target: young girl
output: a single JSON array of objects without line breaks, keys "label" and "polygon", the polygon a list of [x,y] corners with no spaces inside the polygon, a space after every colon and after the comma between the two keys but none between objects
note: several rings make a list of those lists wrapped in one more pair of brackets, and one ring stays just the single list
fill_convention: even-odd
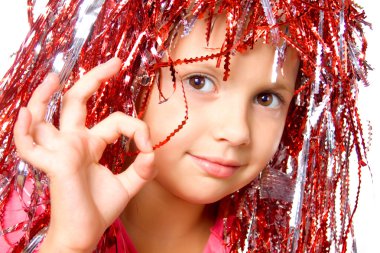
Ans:
[{"label": "young girl", "polygon": [[[362,16],[353,5],[334,1],[262,1],[149,1],[142,3],[105,1],[86,8],[86,3],[72,1],[65,4],[51,1],[46,17],[33,20],[34,36],[28,40],[2,85],[2,144],[2,220],[4,249],[33,251],[37,247],[43,252],[90,252],[94,250],[109,252],[313,252],[345,251],[356,244],[348,244],[357,200],[352,207],[349,201],[349,154],[357,153],[359,171],[365,164],[365,148],[355,104],[358,80],[365,80],[366,66],[359,53],[364,53],[365,42],[360,35]],[[61,58],[64,65],[59,76],[49,73],[41,85],[37,85],[51,68],[58,69]],[[92,32],[84,45],[78,44],[77,38],[86,38],[85,27]],[[61,100],[60,93],[53,94],[67,78]],[[93,26],[84,18],[98,15]],[[98,4],[101,8],[99,15],[95,10]],[[12,138],[18,150],[15,154]],[[14,137],[10,130],[14,126]]]}]

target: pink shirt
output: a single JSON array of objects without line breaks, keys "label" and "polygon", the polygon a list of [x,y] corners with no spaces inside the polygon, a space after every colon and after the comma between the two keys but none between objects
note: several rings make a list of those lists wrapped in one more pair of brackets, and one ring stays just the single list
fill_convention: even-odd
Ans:
[{"label": "pink shirt", "polygon": [[[113,233],[116,238],[116,243],[105,251],[108,253],[138,253],[138,252],[130,239],[120,219],[117,219],[112,226]],[[225,244],[223,237],[223,219],[217,218],[214,226],[210,230],[210,235],[206,245],[202,253],[225,253],[229,252],[229,248]],[[3,218],[3,224],[6,227],[11,227],[21,221],[28,219],[24,212],[16,192],[11,197],[11,201],[8,202],[7,209]],[[5,235],[0,235],[0,252],[12,252],[12,249],[19,239],[24,236],[24,232],[21,230],[16,231]],[[41,214],[41,209],[36,212]],[[38,252],[38,246],[37,249],[33,252]]]},{"label": "pink shirt", "polygon": [[[202,253],[225,253],[229,252],[228,247],[227,248],[223,239],[223,223],[221,219],[218,219],[215,224],[210,230],[210,236],[206,245]],[[129,237],[120,219],[117,219],[113,225],[116,233],[117,233],[117,248],[110,249],[109,253],[113,252],[138,253],[138,252]]]},{"label": "pink shirt", "polygon": [[[22,202],[15,191],[11,195],[9,200],[4,208],[5,212],[2,218],[2,223],[3,227],[1,227],[0,231],[5,228],[13,227],[20,222],[29,220],[27,214],[23,211]],[[114,236],[116,241],[111,248],[107,248],[106,253],[117,253],[121,252],[130,253],[137,253],[136,249],[129,237],[120,219],[117,219],[111,227]],[[214,225],[210,230],[210,235],[206,245],[202,253],[224,253],[229,252],[229,247],[226,246],[223,237],[223,218],[218,217]],[[15,229],[17,230],[2,236],[0,232],[0,252],[12,252],[12,249],[25,234],[25,232],[21,229]],[[44,212],[43,206],[36,209],[36,216]],[[25,189],[29,190],[32,186],[29,180],[26,180]],[[28,194],[24,194],[23,201],[27,203],[30,198]]]}]

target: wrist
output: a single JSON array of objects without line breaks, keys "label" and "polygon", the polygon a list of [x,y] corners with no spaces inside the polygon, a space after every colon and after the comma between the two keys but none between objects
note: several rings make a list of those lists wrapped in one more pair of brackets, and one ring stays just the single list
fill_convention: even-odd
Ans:
[{"label": "wrist", "polygon": [[[73,246],[67,241],[62,240],[62,237],[55,237],[48,233],[42,243],[40,247],[39,252],[44,253],[49,253],[53,252],[62,253],[91,253],[95,249],[95,245],[94,247],[89,246],[87,247],[83,245],[77,246]],[[56,238],[58,239],[53,239]]]}]

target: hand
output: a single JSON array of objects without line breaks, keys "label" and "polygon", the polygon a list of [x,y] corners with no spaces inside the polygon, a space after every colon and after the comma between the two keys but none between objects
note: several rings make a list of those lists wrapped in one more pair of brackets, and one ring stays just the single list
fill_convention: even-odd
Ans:
[{"label": "hand", "polygon": [[[141,188],[145,183],[153,178],[155,174],[152,165],[154,157],[147,126],[141,121],[119,112],[114,113],[91,129],[85,128],[86,108],[86,101],[97,89],[101,82],[111,77],[119,71],[121,64],[119,59],[114,58],[107,62],[96,67],[84,76],[64,95],[62,106],[59,129],[48,123],[44,119],[49,99],[59,86],[58,76],[50,73],[45,80],[34,92],[26,108],[21,109],[14,130],[14,139],[19,156],[24,160],[46,173],[50,180],[51,208],[51,219],[47,235],[41,249],[47,252],[57,252],[58,248],[66,252],[81,252],[90,251],[95,248],[101,236],[105,230],[121,213],[129,201]],[[141,152],[126,171],[118,175],[114,175],[106,168],[98,163],[106,146],[118,139],[122,135],[133,138],[137,147]]]}]

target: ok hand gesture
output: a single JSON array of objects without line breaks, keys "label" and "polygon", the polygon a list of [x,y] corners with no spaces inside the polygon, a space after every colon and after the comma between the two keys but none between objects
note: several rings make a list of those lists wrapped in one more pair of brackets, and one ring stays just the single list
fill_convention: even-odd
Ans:
[{"label": "ok hand gesture", "polygon": [[[97,89],[101,82],[115,75],[121,67],[121,60],[114,58],[90,71],[84,76],[65,94],[63,98],[59,129],[44,120],[48,102],[53,93],[58,90],[59,84],[58,76],[50,73],[45,80],[34,92],[26,108],[21,109],[14,130],[14,138],[18,153],[21,158],[46,173],[50,180],[51,208],[51,220],[46,238],[40,251],[55,252],[60,249],[66,252],[84,252],[93,250],[104,231],[121,213],[129,201],[142,187],[145,183],[153,178],[155,174],[152,165],[154,157],[148,129],[143,121],[130,117],[120,112],[114,113],[89,130],[85,125],[86,111],[86,101]],[[118,139],[122,135],[133,138],[140,153],[135,160],[126,171],[118,175],[114,175],[106,168],[98,163],[106,146]]]}]

